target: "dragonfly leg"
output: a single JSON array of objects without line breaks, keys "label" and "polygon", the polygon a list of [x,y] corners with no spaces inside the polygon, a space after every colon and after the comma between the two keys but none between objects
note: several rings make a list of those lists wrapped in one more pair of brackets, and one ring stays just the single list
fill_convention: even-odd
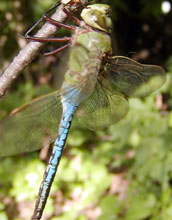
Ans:
[{"label": "dragonfly leg", "polygon": [[51,18],[46,14],[44,14],[43,17],[43,19],[56,26],[64,28],[70,30],[75,30],[76,28],[76,26],[65,24],[62,23],[55,20]]},{"label": "dragonfly leg", "polygon": [[[39,42],[64,42],[71,41],[71,37],[55,38],[45,38],[37,37],[27,36],[27,39],[30,40],[31,40]],[[53,55],[57,53],[62,51],[71,45],[71,43],[68,43],[63,46],[54,50],[49,52],[43,53],[44,56],[48,56]]]},{"label": "dragonfly leg", "polygon": [[[31,38],[30,35],[29,35],[39,23],[43,20],[45,20],[52,24],[53,24],[59,27],[63,27],[63,28],[71,30],[75,30],[76,27],[71,25],[63,24],[49,17],[47,14],[55,8],[61,4],[58,3],[56,4],[46,12],[45,13],[30,29],[25,33],[25,37],[28,39]],[[73,16],[64,8],[63,9],[64,13],[78,24],[80,25],[81,21],[77,18]],[[29,39],[31,40],[33,39]]]},{"label": "dragonfly leg", "polygon": [[53,55],[57,53],[62,51],[71,45],[71,43],[67,43],[69,44],[66,44],[63,46],[54,50],[49,52],[43,53],[44,56],[48,56]]},{"label": "dragonfly leg", "polygon": [[71,19],[77,23],[79,26],[81,24],[81,20],[80,20],[76,17],[71,15],[70,12],[69,12],[64,8],[63,7],[63,12]]},{"label": "dragonfly leg", "polygon": [[[28,30],[25,34],[26,39],[29,35],[31,31],[32,32],[37,25],[38,27],[38,23],[39,25],[40,23],[43,19],[43,17],[42,17]],[[51,7],[48,11],[45,12],[45,14],[47,14],[56,8],[61,4],[59,2],[57,3]]]},{"label": "dragonfly leg", "polygon": [[[46,38],[47,37],[38,37],[30,36],[29,33],[43,20],[44,20],[58,27],[61,27],[70,30],[75,30],[76,28],[76,26],[67,24],[64,24],[53,19],[48,16],[47,13],[51,11],[53,9],[59,5],[57,4],[54,6],[41,17],[38,22],[37,22],[26,32],[25,36],[27,40],[31,40],[33,41],[45,43],[48,42],[64,42],[71,41],[71,37],[61,37],[63,38],[53,37],[54,38],[50,37]],[[70,43],[68,43],[63,46],[57,49],[50,52],[47,52],[43,54],[46,56],[48,56],[53,55],[65,49],[70,46]],[[64,13],[70,18],[76,22],[76,23],[80,25],[81,21],[77,18],[73,16],[64,8],[63,9]]]},{"label": "dragonfly leg", "polygon": [[56,37],[52,38],[51,37],[47,38],[41,37],[28,36],[27,34],[26,38],[29,40],[31,40],[39,42],[64,42],[71,41],[71,37],[64,37],[60,38]]}]

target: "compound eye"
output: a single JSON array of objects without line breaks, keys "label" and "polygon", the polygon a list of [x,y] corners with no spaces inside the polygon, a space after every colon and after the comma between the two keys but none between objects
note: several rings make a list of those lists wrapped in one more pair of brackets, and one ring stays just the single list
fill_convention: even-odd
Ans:
[{"label": "compound eye", "polygon": [[95,21],[96,26],[100,28],[98,29],[102,29],[105,30],[106,28],[106,21],[105,16],[103,16],[101,12],[97,10],[94,10],[92,13],[91,18],[93,21],[94,23]]},{"label": "compound eye", "polygon": [[110,32],[112,27],[112,23],[111,20],[106,13],[103,13],[102,11],[95,9],[87,9],[87,11],[84,11],[83,9],[83,13],[81,15],[83,19],[88,25],[92,27],[106,32]]}]

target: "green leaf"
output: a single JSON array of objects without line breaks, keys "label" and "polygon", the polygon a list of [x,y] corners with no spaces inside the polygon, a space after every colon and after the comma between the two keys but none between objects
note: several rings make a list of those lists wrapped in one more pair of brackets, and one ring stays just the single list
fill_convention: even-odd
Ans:
[{"label": "green leaf", "polygon": [[152,213],[155,208],[156,203],[156,199],[154,195],[152,194],[148,194],[150,195],[140,197],[142,196],[133,195],[133,197],[129,202],[129,206],[126,212],[125,219],[126,220],[140,220],[150,217]]}]

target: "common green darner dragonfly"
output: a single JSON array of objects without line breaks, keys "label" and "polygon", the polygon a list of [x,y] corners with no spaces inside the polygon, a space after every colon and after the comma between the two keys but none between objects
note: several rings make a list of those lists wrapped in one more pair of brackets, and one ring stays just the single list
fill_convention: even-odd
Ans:
[{"label": "common green darner dragonfly", "polygon": [[158,66],[140,64],[129,58],[120,56],[112,56],[111,38],[109,35],[112,28],[112,22],[109,16],[110,12],[110,6],[103,4],[90,5],[83,9],[81,14],[82,20],[74,18],[64,9],[67,14],[79,24],[78,26],[71,26],[59,23],[44,15],[44,19],[57,26],[73,30],[73,37],[41,39],[42,38],[29,37],[29,39],[42,42],[45,41],[68,41],[66,45],[52,53],[46,55],[52,54],[70,46],[67,64],[63,64],[62,69],[63,77],[61,89],[52,93],[34,100],[30,103],[18,109],[0,124],[0,156],[7,156],[21,153],[34,151],[41,148],[44,142],[51,142],[55,141],[51,156],[41,184],[32,219],[41,219],[41,218],[60,159],[74,113],[75,113],[81,123],[91,130],[97,130],[105,128],[122,119],[128,113],[128,97],[134,96],[139,97],[147,95],[158,88],[164,83],[166,78],[164,70]]}]

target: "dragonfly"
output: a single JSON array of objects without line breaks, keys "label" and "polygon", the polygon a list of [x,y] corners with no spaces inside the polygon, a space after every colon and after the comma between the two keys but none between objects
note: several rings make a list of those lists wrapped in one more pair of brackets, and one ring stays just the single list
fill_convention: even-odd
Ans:
[{"label": "dragonfly", "polygon": [[162,67],[155,65],[145,65],[123,56],[112,56],[112,44],[110,35],[112,31],[112,21],[110,16],[111,10],[110,6],[105,4],[94,4],[88,6],[82,10],[79,19],[71,15],[64,6],[64,11],[70,18],[76,22],[76,25],[72,25],[60,23],[44,14],[43,19],[58,27],[69,29],[73,33],[71,37],[55,38],[41,38],[28,36],[29,40],[44,42],[57,42],[62,41],[67,43],[63,46],[44,55],[52,55],[67,48],[69,49],[64,52],[64,60],[57,70],[58,74],[62,77],[62,82],[59,89],[54,92],[38,98],[16,110],[4,120],[0,124],[0,157],[8,156],[38,150],[47,142],[54,143],[52,151],[40,188],[33,215],[31,220],[37,220],[41,219],[55,174],[57,170],[72,120],[74,114],[83,125],[89,129],[94,130],[98,130],[106,128],[124,118],[129,110],[128,97],[142,97],[149,94],[163,85],[166,79],[166,74]]}]

